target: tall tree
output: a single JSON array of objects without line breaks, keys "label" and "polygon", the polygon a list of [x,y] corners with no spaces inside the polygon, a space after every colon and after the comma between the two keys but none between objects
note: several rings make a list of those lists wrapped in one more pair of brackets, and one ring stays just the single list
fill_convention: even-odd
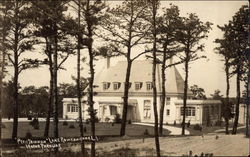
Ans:
[{"label": "tall tree", "polygon": [[232,56],[231,53],[233,51],[231,46],[232,37],[229,32],[228,30],[229,25],[224,25],[223,27],[217,26],[223,31],[224,31],[223,39],[216,39],[215,42],[219,44],[220,44],[220,46],[215,48],[216,52],[217,53],[223,56],[224,65],[224,69],[226,76],[226,97],[224,101],[223,102],[223,116],[225,120],[225,133],[228,134],[229,134],[229,129],[228,131],[229,124],[229,120],[231,117],[231,109],[229,100],[230,84],[230,78],[232,77],[232,73],[230,72]]},{"label": "tall tree", "polygon": [[[160,59],[161,65],[161,78],[162,82],[161,83],[162,93],[160,111],[159,130],[159,134],[162,135],[163,131],[164,111],[166,99],[166,72],[167,68],[182,63],[180,62],[173,63],[171,59],[175,56],[178,51],[179,47],[178,48],[178,43],[175,35],[178,30],[176,26],[177,26],[180,21],[179,10],[177,6],[170,4],[170,8],[166,8],[162,17],[160,17],[160,22],[158,22],[158,31],[160,34],[159,40],[158,42],[160,43],[160,47],[162,47],[162,51],[158,49],[158,52],[162,52],[162,59]],[[166,62],[170,59],[169,63]]]},{"label": "tall tree", "polygon": [[183,17],[182,21],[180,24],[179,28],[181,31],[177,33],[177,35],[179,39],[178,40],[183,46],[184,55],[180,59],[184,61],[185,76],[184,87],[183,108],[184,112],[183,110],[182,130],[182,135],[185,135],[185,120],[186,114],[185,116],[186,111],[187,101],[188,79],[189,69],[189,63],[193,61],[197,60],[203,57],[198,55],[197,52],[201,51],[204,49],[204,45],[200,44],[200,40],[207,38],[207,33],[208,35],[210,28],[211,30],[211,23],[208,22],[204,23],[199,19],[197,15],[191,13],[188,17]]},{"label": "tall tree", "polygon": [[157,96],[156,77],[156,73],[157,55],[157,34],[158,36],[157,27],[157,15],[158,17],[157,11],[160,5],[160,1],[156,0],[148,0],[149,12],[148,20],[151,26],[152,40],[152,54],[153,58],[152,69],[152,78],[153,96],[153,100],[154,118],[154,131],[155,141],[156,151],[157,157],[160,157],[160,146],[158,128],[158,117],[157,100]]},{"label": "tall tree", "polygon": [[[93,99],[94,93],[94,82],[95,76],[94,65],[94,61],[96,54],[97,56],[96,51],[94,51],[93,43],[94,41],[94,36],[96,31],[96,27],[98,26],[102,16],[101,17],[102,10],[105,6],[103,2],[99,0],[90,1],[92,0],[87,0],[84,3],[82,10],[83,19],[84,23],[82,23],[86,26],[85,33],[84,44],[87,48],[88,52],[88,56],[89,64],[88,62],[89,69],[89,73],[90,75],[88,79],[88,103],[89,107],[88,109],[91,121],[91,136],[95,138],[95,122],[96,112],[94,109],[94,103]],[[91,141],[91,157],[95,157],[95,141]]]},{"label": "tall tree", "polygon": [[[4,1],[0,3],[0,22],[1,20],[0,27],[0,36],[1,40],[0,51],[0,128],[2,128],[2,121],[3,109],[2,111],[3,106],[2,103],[3,105],[4,94],[3,96],[4,91],[3,78],[4,80],[5,72],[6,60],[7,52],[5,44],[7,35],[8,35],[9,22],[7,17],[8,13],[7,12],[11,6],[10,7],[10,3]],[[2,148],[2,139],[1,141],[2,136],[2,132],[0,129],[0,147]],[[0,154],[2,157],[2,149],[0,150]]]},{"label": "tall tree", "polygon": [[[43,64],[48,64],[50,73],[50,90],[46,123],[45,127],[44,136],[47,137],[49,133],[50,120],[52,109],[54,113],[54,136],[58,136],[58,121],[58,105],[57,72],[59,69],[63,69],[62,64],[66,61],[70,54],[73,54],[73,50],[75,49],[75,46],[71,44],[69,37],[72,29],[68,23],[72,22],[71,21],[71,17],[67,17],[64,13],[67,9],[66,5],[67,1],[46,2],[40,1],[32,2],[33,6],[32,14],[36,17],[31,20],[35,26],[36,30],[34,34],[37,38],[40,38],[40,43],[45,45],[45,49],[43,53],[48,57],[43,61]],[[45,14],[47,18],[43,18]]]},{"label": "tall tree", "polygon": [[36,67],[37,65],[37,61],[33,61],[29,59],[22,58],[22,54],[27,51],[32,50],[32,46],[36,43],[36,40],[32,39],[31,34],[32,34],[30,29],[26,29],[28,28],[30,23],[29,18],[29,6],[26,1],[22,1],[14,0],[16,1],[11,1],[11,7],[8,11],[8,17],[10,21],[10,25],[9,28],[10,32],[6,38],[6,47],[9,51],[8,58],[10,62],[14,69],[14,75],[13,79],[14,83],[13,104],[13,113],[14,118],[13,119],[13,124],[12,137],[14,140],[17,136],[18,121],[19,107],[18,97],[19,93],[18,88],[19,74],[24,70],[32,67]]},{"label": "tall tree", "polygon": [[232,64],[233,66],[233,73],[236,74],[237,101],[236,106],[234,123],[233,127],[232,134],[236,134],[237,132],[238,123],[239,115],[239,107],[241,96],[240,82],[241,82],[243,78],[243,74],[246,73],[244,66],[244,64],[247,64],[247,61],[245,53],[246,53],[247,49],[249,49],[249,43],[248,39],[249,31],[249,8],[247,5],[243,5],[239,10],[233,17],[233,21],[229,21],[229,26],[232,26],[229,29],[231,37],[232,35],[233,40],[230,42],[233,44],[229,45],[235,50],[231,52],[233,56]]},{"label": "tall tree", "polygon": [[125,0],[122,4],[111,9],[108,9],[106,17],[103,21],[101,27],[109,33],[101,36],[105,41],[111,42],[111,46],[114,46],[113,51],[117,51],[118,54],[126,57],[127,64],[125,82],[124,92],[123,99],[123,107],[122,120],[120,132],[120,136],[124,136],[125,134],[127,118],[128,102],[129,93],[131,68],[133,61],[145,53],[145,52],[140,53],[132,57],[134,53],[133,48],[139,45],[144,43],[142,39],[146,37],[149,27],[143,23],[142,19],[145,17],[145,13],[147,8],[146,1],[144,0]]}]

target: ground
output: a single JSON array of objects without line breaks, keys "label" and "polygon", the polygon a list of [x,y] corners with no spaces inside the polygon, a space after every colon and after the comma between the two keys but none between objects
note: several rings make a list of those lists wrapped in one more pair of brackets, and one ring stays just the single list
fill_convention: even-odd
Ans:
[{"label": "ground", "polygon": [[[225,135],[223,127],[204,127],[202,132],[193,130],[193,125],[188,128],[190,135],[185,136],[175,135],[171,135],[168,130],[163,130],[166,136],[160,137],[161,151],[161,155],[180,156],[189,154],[191,150],[194,157],[196,153],[199,157],[201,153],[208,154],[212,154],[215,156],[246,156],[250,154],[249,149],[249,139],[244,136],[245,130],[244,126],[239,127],[239,134],[235,135]],[[108,136],[97,142],[96,143],[96,150],[100,157],[122,157],[129,156],[133,157],[140,156],[155,156],[155,142],[152,136],[154,127],[150,126],[130,124],[127,125],[127,135],[123,137],[118,137],[119,133],[120,124],[114,124],[114,126],[110,123],[97,123],[96,131],[98,136],[104,135]],[[68,126],[64,126],[62,120],[59,125],[60,136],[68,137],[69,136],[74,137],[79,136],[79,128],[75,122],[68,122]],[[19,129],[19,137],[24,137],[27,131],[31,131],[33,136],[43,136],[44,126],[44,122],[40,122],[40,126],[39,130],[35,130],[28,122],[20,122]],[[80,144],[76,143],[64,145],[60,152],[70,151],[72,155],[61,154],[58,156],[79,156],[80,148]],[[12,122],[4,122],[5,128],[2,129],[2,138],[10,138],[11,134]],[[22,157],[19,152],[15,155],[4,155],[4,157]],[[143,135],[145,130],[146,128],[151,135],[147,136]],[[87,131],[86,135],[89,135],[90,127],[88,123],[87,127]],[[68,127],[74,123],[75,128],[71,129]],[[90,148],[90,144],[86,142],[86,148]],[[38,157],[48,157],[44,154]],[[180,126],[170,126],[175,127],[180,129]],[[4,148],[5,152],[9,148]],[[50,132],[53,133],[51,128]],[[29,157],[33,157],[31,154]]]}]

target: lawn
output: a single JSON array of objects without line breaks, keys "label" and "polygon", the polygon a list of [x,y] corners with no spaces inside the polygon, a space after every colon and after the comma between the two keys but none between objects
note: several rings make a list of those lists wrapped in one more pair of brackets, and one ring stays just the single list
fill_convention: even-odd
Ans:
[{"label": "lawn", "polygon": [[[44,130],[45,126],[45,122],[39,122],[39,129],[35,129],[28,123],[30,122],[19,122],[18,127],[18,137],[25,137],[27,132],[31,133],[33,137],[43,137]],[[99,136],[118,136],[120,131],[120,125],[122,124],[116,124],[112,125],[112,123],[96,123],[96,135]],[[80,135],[79,127],[78,123],[74,122],[68,122],[68,125],[63,125],[63,122],[59,122],[59,136],[66,137],[79,137]],[[154,134],[154,128],[150,126],[146,126],[130,124],[127,124],[126,131],[126,135],[131,136],[142,136],[147,128],[149,134],[152,135]],[[7,139],[11,138],[12,128],[12,123],[10,122],[5,122],[7,123],[3,123],[5,127],[6,128],[2,128],[2,137],[3,139]],[[90,124],[85,124],[84,122],[84,127],[86,127],[85,137],[90,135]],[[49,133],[49,137],[53,137],[53,123],[52,121]],[[164,135],[168,135],[169,134],[169,130],[164,130]],[[70,126],[74,126],[76,128],[70,128]]]}]

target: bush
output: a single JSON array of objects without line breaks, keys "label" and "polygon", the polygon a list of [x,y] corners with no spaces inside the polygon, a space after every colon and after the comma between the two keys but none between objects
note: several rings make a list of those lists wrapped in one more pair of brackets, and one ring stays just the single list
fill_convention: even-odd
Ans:
[{"label": "bush", "polygon": [[202,126],[198,125],[200,124],[195,124],[193,128],[194,130],[198,130],[202,131]]},{"label": "bush", "polygon": [[149,132],[148,129],[145,129],[143,134],[147,136],[148,134],[149,136]]},{"label": "bush", "polygon": [[28,131],[26,134],[25,138],[29,139],[32,138],[32,133]]},{"label": "bush", "polygon": [[37,123],[34,125],[33,126],[34,129],[39,130],[39,123]]},{"label": "bush", "polygon": [[121,121],[120,114],[116,114],[115,117],[114,122],[117,123],[121,123],[122,119]]},{"label": "bush", "polygon": [[71,129],[74,129],[75,128],[74,124],[73,124],[69,125],[70,130]]},{"label": "bush", "polygon": [[132,124],[132,121],[130,120],[128,120],[128,124]]},{"label": "bush", "polygon": [[29,119],[27,120],[32,120],[32,116],[30,115],[29,114],[27,118]]},{"label": "bush", "polygon": [[190,126],[190,119],[187,124],[188,129]]},{"label": "bush", "polygon": [[[89,124],[91,122],[91,118],[87,118],[85,122],[87,123],[85,124]],[[97,123],[101,120],[100,119],[99,120],[96,116],[95,119],[95,123]]]},{"label": "bush", "polygon": [[67,121],[63,121],[63,126],[67,126],[68,124],[68,122]]},{"label": "bush", "polygon": [[2,128],[6,128],[6,127],[2,122],[1,127]]},{"label": "bush", "polygon": [[87,128],[85,126],[83,129],[84,133],[87,133]]},{"label": "bush", "polygon": [[217,126],[221,126],[222,124],[222,122],[220,121],[216,121],[214,125]]},{"label": "bush", "polygon": [[110,120],[109,116],[108,118],[107,116],[105,119],[105,122],[109,122]]},{"label": "bush", "polygon": [[33,126],[34,128],[35,125],[39,125],[39,121],[38,118],[34,118],[29,124]]}]

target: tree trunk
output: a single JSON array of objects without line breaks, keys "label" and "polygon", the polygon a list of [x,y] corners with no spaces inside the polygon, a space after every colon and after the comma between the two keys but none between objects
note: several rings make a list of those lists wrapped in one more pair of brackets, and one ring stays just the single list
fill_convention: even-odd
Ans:
[{"label": "tree trunk", "polygon": [[156,50],[157,52],[156,45],[157,40],[156,37],[157,33],[156,32],[156,19],[157,7],[157,3],[156,1],[152,1],[153,23],[153,58],[152,75],[153,93],[153,100],[154,118],[155,119],[154,126],[155,142],[157,157],[160,157],[160,145],[159,141],[158,126],[158,118],[157,101],[157,96],[156,79]]},{"label": "tree trunk", "polygon": [[237,93],[237,100],[235,112],[235,118],[233,126],[232,134],[236,134],[237,133],[238,121],[239,117],[239,113],[240,97],[240,76],[241,78],[240,72],[240,68],[238,64],[237,71],[236,83]]},{"label": "tree trunk", "polygon": [[57,73],[58,69],[57,56],[58,58],[57,49],[58,40],[57,37],[57,27],[55,22],[54,27],[54,33],[55,31],[54,39],[54,43],[53,60],[53,94],[54,102],[53,100],[54,106],[53,110],[54,116],[54,138],[58,138],[59,134],[58,133],[58,95],[57,78]]},{"label": "tree trunk", "polygon": [[[247,93],[246,102],[247,100],[246,107],[247,111],[246,122],[246,135],[247,137],[250,136],[249,127],[249,117],[250,111],[249,113],[250,107],[250,97],[249,99],[250,95],[250,89],[249,91],[250,87],[250,64],[248,67],[248,76],[247,83],[247,87],[246,91]],[[249,65],[250,63],[250,59],[248,59]]]},{"label": "tree trunk", "polygon": [[53,78],[54,80],[53,75],[53,65],[51,51],[51,45],[46,41],[47,43],[45,44],[48,44],[47,49],[48,50],[47,55],[49,60],[49,64],[50,80],[49,95],[48,109],[47,112],[46,122],[45,127],[44,136],[47,137],[49,136],[50,120],[51,115],[52,111],[53,97]]},{"label": "tree trunk", "polygon": [[185,67],[185,77],[184,86],[184,90],[183,105],[183,114],[182,129],[182,135],[185,135],[185,124],[186,112],[187,98],[188,82],[188,75],[189,69],[188,71],[189,65],[188,66],[189,60],[189,56],[188,52],[186,52],[186,56]]},{"label": "tree trunk", "polygon": [[[87,24],[87,28],[88,34],[87,33],[88,39],[88,43],[87,43],[89,58],[89,64],[90,74],[89,83],[88,98],[89,110],[91,122],[91,135],[94,139],[95,137],[95,114],[93,97],[94,93],[93,89],[94,77],[94,64],[93,66],[94,56],[92,47],[93,45],[93,34],[92,30],[93,24],[91,21],[91,19],[90,14],[91,16],[90,9],[90,0],[87,0],[86,8],[86,12],[85,16]],[[92,141],[91,144],[91,157],[95,157],[95,141]]]},{"label": "tree trunk", "polygon": [[[12,139],[16,139],[17,138],[18,122],[18,114],[19,110],[18,101],[18,81],[19,71],[18,62],[19,64],[18,57],[18,43],[19,37],[18,30],[18,26],[16,23],[15,27],[14,38],[14,78],[13,83],[14,87],[13,98],[13,124]],[[16,1],[15,6],[15,18],[17,18],[18,2],[19,1]]]},{"label": "tree trunk", "polygon": [[229,121],[230,111],[229,106],[230,108],[229,103],[229,93],[230,89],[229,74],[229,69],[228,62],[229,62],[227,58],[225,58],[225,63],[226,61],[225,65],[226,79],[226,102],[224,108],[225,113],[226,111],[225,116],[225,130],[226,134],[229,134],[229,129],[228,131],[229,125]]},{"label": "tree trunk", "polygon": [[[79,115],[79,122],[80,132],[80,136],[83,137],[84,135],[83,129],[82,114],[82,104],[81,106],[82,98],[81,90],[80,83],[81,85],[80,79],[81,75],[80,77],[80,72],[81,56],[80,52],[81,46],[81,37],[80,32],[79,32],[78,33],[78,38],[77,55],[77,95],[78,99]],[[79,0],[78,1],[78,21],[79,31],[80,31],[80,7],[81,9],[80,5],[81,1]],[[85,148],[84,141],[81,141],[81,145],[82,155],[84,157],[85,155]]]},{"label": "tree trunk", "polygon": [[166,81],[165,73],[166,67],[165,69],[166,65],[166,46],[164,46],[163,59],[163,61],[161,69],[162,86],[162,96],[160,110],[160,119],[159,130],[159,134],[162,135],[163,133],[163,128],[164,112],[165,105],[166,95],[165,83]]},{"label": "tree trunk", "polygon": [[[125,82],[124,95],[123,100],[124,98],[123,107],[122,121],[121,125],[120,136],[124,136],[125,135],[126,125],[127,118],[128,102],[128,97],[130,82],[129,84],[130,78],[132,63],[133,62],[129,59],[127,59],[127,66],[126,75]],[[129,53],[128,55],[130,56]]]}]

